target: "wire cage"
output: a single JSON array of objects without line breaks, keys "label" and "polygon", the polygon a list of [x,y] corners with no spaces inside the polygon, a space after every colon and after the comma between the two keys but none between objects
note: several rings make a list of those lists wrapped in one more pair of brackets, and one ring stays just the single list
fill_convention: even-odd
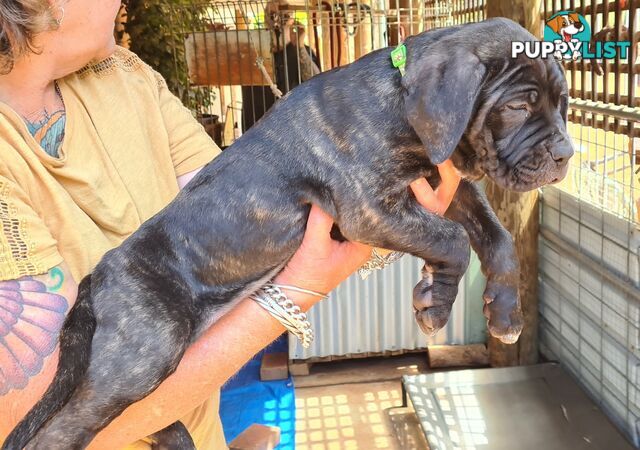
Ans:
[{"label": "wire cage", "polygon": [[[453,7],[442,1],[434,0],[423,2],[416,0],[359,0],[344,2],[322,0],[256,1],[217,1],[201,2],[195,1],[171,6],[170,15],[176,17],[196,11],[201,20],[180,31],[186,36],[184,49],[176,49],[174,55],[187,61],[176,61],[176,67],[187,65],[189,88],[197,102],[192,106],[198,116],[202,118],[215,141],[223,148],[231,144],[263,116],[279,97],[317,73],[345,65],[374,50],[398,44],[408,36],[434,27],[459,23],[463,17],[482,19],[482,3],[477,0]],[[432,12],[437,10],[442,17],[434,19]],[[184,26],[177,19],[176,28]]]},{"label": "wire cage", "polygon": [[[623,134],[578,124],[571,127],[571,133],[577,152],[568,176],[560,186],[543,188],[541,209],[540,270],[540,337],[542,353],[549,358],[561,361],[636,444],[640,445],[640,238],[633,194],[637,192],[637,176],[630,167],[628,149],[633,139]],[[634,120],[629,114],[618,114],[609,109],[600,112],[636,128],[640,114],[636,111]],[[572,109],[577,115],[585,112],[581,102],[573,102]],[[623,170],[616,171],[616,161]]]},{"label": "wire cage", "polygon": [[582,199],[627,219],[638,222],[638,202],[640,198],[638,179],[640,172],[640,131],[637,126],[637,108],[640,104],[640,65],[637,60],[638,54],[638,2],[622,0],[612,2],[599,0],[565,1],[543,0],[543,19],[563,10],[573,10],[583,15],[591,23],[593,40],[631,41],[628,58],[623,60],[617,56],[612,60],[587,60],[564,62],[572,102],[570,131],[577,145],[577,155],[573,159],[572,171],[563,184],[563,189],[576,194]]},{"label": "wire cage", "polygon": [[640,446],[640,137],[639,129],[640,117],[640,65],[637,60],[639,2],[626,0],[609,1],[605,0],[572,1],[542,0],[542,21],[558,11],[573,10],[584,16],[591,25],[593,40],[631,41],[628,59],[564,61],[570,95],[569,130],[576,152],[570,163],[568,175],[562,183],[542,190],[539,272],[540,288],[540,343],[542,353],[549,358],[561,361],[611,418],[636,445]]}]

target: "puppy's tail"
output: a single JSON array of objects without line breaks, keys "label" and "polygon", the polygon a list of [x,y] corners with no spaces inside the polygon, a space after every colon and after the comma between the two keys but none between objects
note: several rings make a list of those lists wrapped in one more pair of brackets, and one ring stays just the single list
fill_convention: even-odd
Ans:
[{"label": "puppy's tail", "polygon": [[91,275],[87,275],[79,284],[77,300],[66,319],[62,328],[59,341],[60,349],[58,367],[53,380],[44,395],[13,430],[3,444],[2,450],[22,450],[52,416],[66,404],[87,370],[90,359],[91,344],[96,326],[96,322],[92,307],[91,290]]}]

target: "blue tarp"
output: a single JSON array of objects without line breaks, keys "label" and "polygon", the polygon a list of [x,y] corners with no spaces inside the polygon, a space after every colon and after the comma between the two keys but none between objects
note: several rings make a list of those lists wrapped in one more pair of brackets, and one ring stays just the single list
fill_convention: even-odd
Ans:
[{"label": "blue tarp", "polygon": [[287,338],[286,333],[251,360],[232,378],[224,386],[221,393],[220,414],[224,430],[226,441],[230,442],[249,426],[255,423],[279,427],[281,431],[281,440],[277,450],[295,450],[295,399],[293,383],[292,379],[262,382],[259,376],[260,364],[263,353],[287,352]]}]

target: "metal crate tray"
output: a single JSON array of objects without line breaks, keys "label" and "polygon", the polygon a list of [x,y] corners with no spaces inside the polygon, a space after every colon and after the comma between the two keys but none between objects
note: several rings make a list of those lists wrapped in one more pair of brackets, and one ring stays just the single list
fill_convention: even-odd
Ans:
[{"label": "metal crate tray", "polygon": [[572,450],[585,449],[624,450],[633,448],[565,371],[557,364],[547,363],[533,366],[492,369],[479,369],[418,375],[407,375],[402,378],[403,390],[413,405],[431,450],[450,450],[454,449],[475,450],[485,449],[496,450],[541,450]]}]

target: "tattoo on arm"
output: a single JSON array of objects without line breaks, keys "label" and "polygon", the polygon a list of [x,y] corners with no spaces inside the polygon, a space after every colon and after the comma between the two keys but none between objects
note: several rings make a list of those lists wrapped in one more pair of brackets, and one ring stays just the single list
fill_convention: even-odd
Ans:
[{"label": "tattoo on arm", "polygon": [[58,268],[53,268],[46,276],[24,277],[14,281],[0,281],[0,397],[13,389],[23,389],[31,378],[41,372],[45,358],[53,352],[58,342],[58,335],[69,307],[67,300],[61,295],[57,294],[64,282],[64,272]]}]

